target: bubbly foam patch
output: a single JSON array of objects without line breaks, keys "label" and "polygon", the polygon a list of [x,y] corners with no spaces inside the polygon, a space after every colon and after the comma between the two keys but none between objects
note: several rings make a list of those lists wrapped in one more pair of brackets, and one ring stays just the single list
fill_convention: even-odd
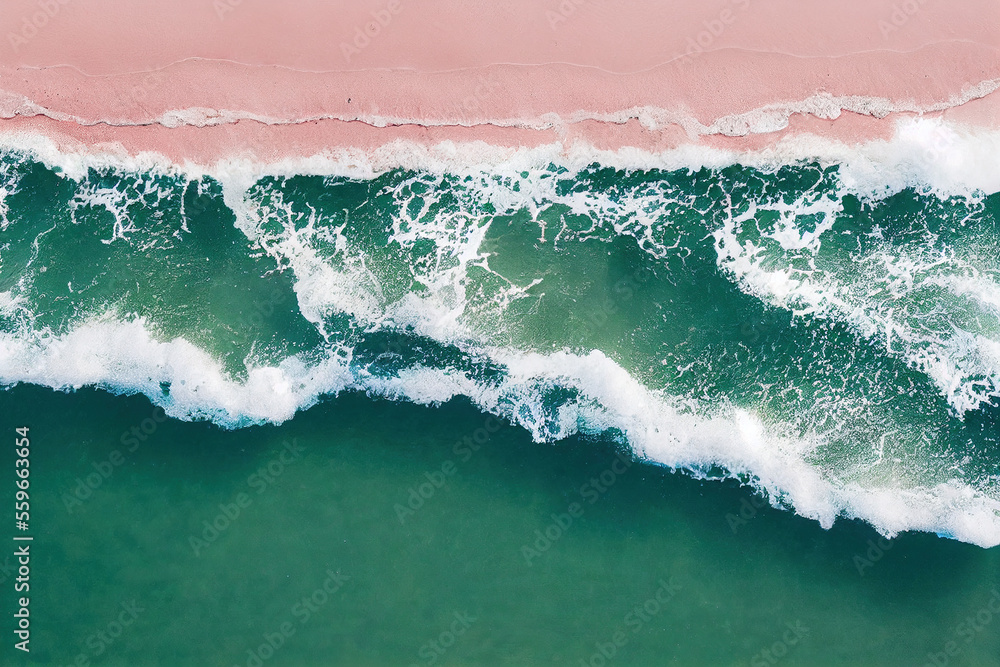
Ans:
[{"label": "bubbly foam patch", "polygon": [[11,163],[5,160],[0,160],[0,232],[6,231],[10,224],[10,220],[9,216],[10,212],[8,198],[18,192],[20,183],[20,174]]},{"label": "bubbly foam patch", "polygon": [[[1000,394],[1000,267],[994,256],[939,242],[939,234],[929,228],[902,246],[881,240],[881,228],[869,233],[879,239],[870,243],[871,249],[835,253],[823,250],[823,243],[838,243],[843,233],[832,228],[842,210],[841,199],[805,198],[788,203],[778,201],[751,205],[747,211],[729,217],[715,235],[719,267],[733,276],[747,291],[772,304],[803,317],[829,318],[844,322],[887,354],[897,356],[932,379],[958,415],[995,403]],[[763,229],[758,220],[763,210],[780,213],[779,222]],[[779,241],[783,253],[763,248],[759,236]],[[969,228],[963,240],[974,247],[976,235],[984,230]],[[966,220],[981,212],[981,206],[972,200]],[[990,247],[996,239],[979,240],[984,247]]]}]

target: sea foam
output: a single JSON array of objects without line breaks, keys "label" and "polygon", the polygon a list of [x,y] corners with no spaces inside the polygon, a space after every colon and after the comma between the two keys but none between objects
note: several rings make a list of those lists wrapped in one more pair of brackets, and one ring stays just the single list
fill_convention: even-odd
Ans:
[{"label": "sea foam", "polygon": [[[703,475],[720,467],[747,482],[771,500],[829,528],[839,516],[864,519],[888,537],[906,530],[932,531],[985,547],[1000,545],[1000,502],[956,480],[927,487],[873,488],[830,480],[807,457],[817,444],[796,436],[790,425],[725,404],[702,410],[685,400],[645,387],[601,352],[529,354],[508,350],[490,350],[491,357],[509,371],[501,384],[484,384],[455,369],[414,367],[390,377],[378,377],[351,366],[348,355],[331,352],[323,361],[309,364],[293,356],[277,366],[249,368],[245,382],[233,380],[210,355],[181,338],[159,342],[143,322],[106,320],[84,324],[66,335],[33,337],[0,335],[0,384],[27,382],[63,390],[96,385],[117,393],[143,393],[175,418],[210,419],[230,429],[261,422],[281,423],[326,395],[355,390],[386,398],[433,405],[464,395],[482,410],[502,416],[528,430],[537,441],[553,441],[578,433],[617,432],[646,461]],[[553,407],[545,404],[545,386],[576,389],[576,400]]]},{"label": "sea foam", "polygon": [[485,169],[513,172],[556,164],[574,172],[594,163],[622,170],[641,169],[718,169],[738,164],[764,170],[807,162],[840,166],[843,185],[860,194],[880,196],[910,187],[928,187],[944,195],[966,195],[977,191],[989,194],[1000,191],[1000,170],[996,170],[994,158],[1000,148],[1000,131],[963,125],[936,117],[917,116],[897,118],[893,138],[852,145],[808,133],[792,134],[765,149],[753,151],[723,150],[693,141],[659,153],[627,146],[616,150],[599,149],[583,141],[558,142],[531,148],[512,148],[479,141],[461,142],[444,141],[432,146],[399,140],[371,149],[335,149],[308,156],[263,162],[244,158],[228,158],[207,165],[189,160],[178,163],[155,151],[132,154],[110,145],[61,147],[41,133],[0,132],[0,150],[24,153],[69,177],[81,181],[90,170],[113,169],[130,172],[184,173],[193,180],[207,176],[236,185],[248,185],[266,176],[320,175],[366,178],[398,168],[434,173],[471,174]]},{"label": "sea foam", "polygon": [[[309,174],[367,179],[393,168],[479,178],[485,198],[503,210],[526,209],[557,201],[582,214],[637,221],[628,231],[639,239],[655,224],[655,193],[619,200],[562,192],[536,174],[556,164],[571,174],[595,163],[620,169],[717,169],[740,163],[766,171],[806,161],[838,166],[842,190],[861,197],[882,198],[914,186],[945,196],[977,197],[1000,190],[1000,170],[985,167],[998,144],[998,136],[920,118],[900,121],[894,140],[851,147],[815,137],[794,137],[760,153],[734,153],[692,145],[657,155],[633,149],[602,151],[580,144],[521,149],[446,143],[431,147],[397,143],[370,152],[348,151],[268,164],[230,159],[213,165],[174,164],[153,153],[130,157],[110,152],[65,153],[44,137],[7,137],[7,148],[22,152],[82,182],[91,169],[180,174],[193,180],[209,176],[222,183],[223,197],[246,237],[289,263],[301,313],[321,330],[329,312],[345,312],[372,329],[398,327],[482,354],[506,370],[500,383],[485,383],[458,369],[414,366],[384,377],[352,362],[352,350],[331,343],[321,359],[292,356],[275,365],[247,365],[246,380],[233,379],[211,355],[182,337],[164,339],[150,322],[107,315],[88,320],[61,334],[25,328],[0,334],[0,384],[28,382],[60,389],[97,385],[119,393],[143,393],[178,419],[209,419],[227,428],[288,420],[326,395],[350,391],[433,405],[460,396],[527,429],[537,441],[551,441],[577,433],[618,433],[641,458],[705,476],[720,468],[760,490],[774,502],[829,527],[839,515],[864,519],[889,536],[904,530],[932,531],[986,547],[1000,544],[1000,506],[993,485],[977,486],[955,479],[920,485],[898,479],[837,481],[812,459],[823,440],[773,415],[721,402],[708,404],[645,386],[602,352],[528,352],[479,341],[461,317],[468,303],[462,291],[466,268],[477,263],[488,268],[488,258],[480,249],[485,226],[473,215],[427,223],[419,216],[394,221],[393,238],[404,244],[432,237],[443,258],[453,259],[422,275],[429,293],[386,303],[360,261],[348,261],[334,271],[312,247],[316,227],[289,225],[281,235],[268,237],[262,232],[261,217],[282,214],[279,198],[265,212],[250,192],[261,177]],[[810,315],[846,319],[868,338],[879,335],[879,314],[805,284],[760,267],[730,225],[717,233],[720,266],[761,298],[786,307],[795,299],[811,308]],[[805,232],[790,222],[774,236],[784,250],[810,252],[822,239],[823,225]],[[990,308],[992,292],[979,284],[953,284],[951,292],[975,294]],[[962,355],[949,354],[947,346],[928,350],[945,367],[961,370]],[[837,204],[814,200],[807,214],[835,216]],[[552,388],[571,389],[576,397],[553,404],[545,397]],[[481,178],[484,172],[506,176],[524,186],[514,189]],[[898,351],[915,364],[913,339],[900,334]],[[98,192],[82,203],[114,207],[117,203]],[[521,299],[532,285],[511,285],[505,299]],[[25,306],[10,293],[3,302],[5,313]],[[982,345],[981,359],[990,359],[988,345],[957,338],[954,345]],[[936,381],[943,380],[929,363],[925,369]],[[664,249],[651,242],[645,247],[654,254]]]}]

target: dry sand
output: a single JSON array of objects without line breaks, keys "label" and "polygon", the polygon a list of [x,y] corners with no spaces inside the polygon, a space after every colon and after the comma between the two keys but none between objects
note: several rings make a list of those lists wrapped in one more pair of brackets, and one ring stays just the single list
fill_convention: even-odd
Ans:
[{"label": "dry sand", "polygon": [[236,0],[175,0],[167,4],[102,0],[6,0],[0,22],[0,133],[40,132],[66,147],[114,146],[129,153],[154,150],[173,159],[207,163],[235,155],[266,160],[311,155],[338,147],[373,148],[400,139],[428,144],[478,140],[509,147],[583,141],[605,150],[629,146],[656,151],[691,142],[741,150],[765,148],[792,134],[813,133],[850,143],[891,136],[896,116],[939,115],[974,126],[1000,128],[1000,3],[990,0],[845,0],[834,4],[788,0],[713,0],[609,2],[596,0],[521,0],[498,3],[464,0],[353,0],[347,2]]}]

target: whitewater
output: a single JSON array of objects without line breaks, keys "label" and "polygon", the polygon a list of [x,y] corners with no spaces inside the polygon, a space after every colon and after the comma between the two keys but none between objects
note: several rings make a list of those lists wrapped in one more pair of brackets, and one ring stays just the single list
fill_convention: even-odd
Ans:
[{"label": "whitewater", "polygon": [[212,165],[172,164],[159,156],[67,151],[38,136],[6,136],[0,154],[0,385],[31,383],[66,392],[90,385],[123,394],[143,394],[174,418],[211,421],[227,429],[287,421],[318,402],[348,391],[434,406],[459,397],[526,429],[541,444],[580,434],[615,438],[640,458],[706,479],[737,478],[778,505],[830,527],[838,517],[864,519],[888,537],[907,530],[927,531],[986,547],[1000,544],[1000,449],[996,441],[1000,376],[1000,136],[920,118],[900,121],[894,139],[852,147],[804,135],[757,153],[734,153],[692,145],[664,153],[602,151],[580,144],[513,150],[477,144],[393,144],[371,152],[345,151],[271,164],[236,159]]}]

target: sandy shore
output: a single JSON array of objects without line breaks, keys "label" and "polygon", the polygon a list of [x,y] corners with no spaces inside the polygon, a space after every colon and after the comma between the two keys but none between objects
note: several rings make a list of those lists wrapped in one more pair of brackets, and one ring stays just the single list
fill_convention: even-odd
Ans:
[{"label": "sandy shore", "polygon": [[636,147],[657,151],[693,141],[733,149],[760,149],[792,134],[811,132],[850,143],[892,135],[894,117],[913,114],[940,115],[974,126],[1000,128],[1000,5],[989,0],[949,3],[944,0],[854,0],[821,6],[786,0],[732,0],[614,3],[597,0],[519,0],[500,7],[487,2],[380,0],[337,3],[192,0],[147,5],[106,0],[10,0],[0,18],[0,133],[39,132],[64,145],[116,145],[130,153],[153,150],[174,159],[207,163],[234,155],[268,159],[309,155],[339,147],[371,148],[399,139],[428,143],[481,140],[501,146],[526,146],[582,140],[601,148]]}]

